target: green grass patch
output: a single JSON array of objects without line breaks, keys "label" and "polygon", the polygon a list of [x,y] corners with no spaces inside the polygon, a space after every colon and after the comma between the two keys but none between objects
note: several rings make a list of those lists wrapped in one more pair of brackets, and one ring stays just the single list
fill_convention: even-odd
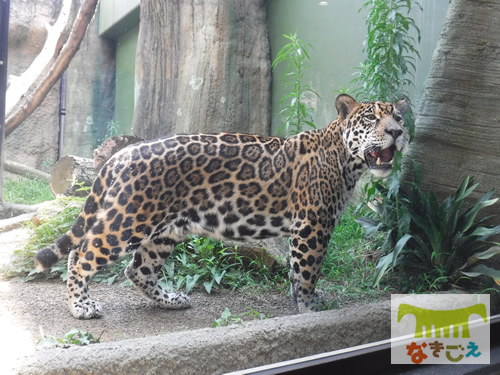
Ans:
[{"label": "green grass patch", "polygon": [[23,178],[18,180],[10,179],[6,179],[4,183],[3,199],[5,202],[32,205],[55,199],[55,198],[50,189],[49,183],[38,179]]},{"label": "green grass patch", "polygon": [[324,291],[334,294],[334,301],[326,301],[328,308],[338,308],[351,302],[371,300],[375,301],[385,296],[387,291],[372,288],[375,271],[375,263],[382,254],[379,249],[381,242],[381,238],[377,237],[369,239],[365,237],[364,229],[354,220],[364,214],[367,209],[350,205],[346,209],[333,233],[328,250],[323,263],[322,276],[317,286]]}]

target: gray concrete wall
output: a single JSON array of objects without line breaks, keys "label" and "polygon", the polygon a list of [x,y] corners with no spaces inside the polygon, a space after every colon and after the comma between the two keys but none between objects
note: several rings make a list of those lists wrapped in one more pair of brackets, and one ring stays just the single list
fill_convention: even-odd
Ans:
[{"label": "gray concrete wall", "polygon": [[50,349],[37,351],[34,356],[22,359],[15,371],[20,374],[72,374],[76,373],[97,374],[218,374],[245,369],[359,345],[390,338],[390,301],[382,303],[351,308],[277,318],[218,328],[209,328],[200,330],[136,339],[65,349]]}]

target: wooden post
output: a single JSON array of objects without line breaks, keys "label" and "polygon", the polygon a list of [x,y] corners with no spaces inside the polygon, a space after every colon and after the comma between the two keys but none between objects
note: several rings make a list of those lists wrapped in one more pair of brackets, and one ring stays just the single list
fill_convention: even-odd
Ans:
[{"label": "wooden post", "polygon": [[10,0],[0,0],[0,203],[3,199],[3,152],[5,136],[5,112],[6,94],[7,72],[8,37],[10,4]]}]

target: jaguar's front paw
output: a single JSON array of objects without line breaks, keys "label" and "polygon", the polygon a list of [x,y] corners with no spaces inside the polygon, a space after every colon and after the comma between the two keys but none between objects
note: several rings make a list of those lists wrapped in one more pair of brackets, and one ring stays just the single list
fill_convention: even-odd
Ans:
[{"label": "jaguar's front paw", "polygon": [[101,317],[102,313],[102,308],[99,302],[92,300],[87,298],[85,301],[77,300],[69,303],[69,308],[73,316],[78,319],[88,319],[97,318]]},{"label": "jaguar's front paw", "polygon": [[158,301],[160,306],[164,308],[171,309],[181,309],[186,308],[191,306],[191,298],[184,293],[178,292],[180,293],[164,293],[163,296],[164,298],[160,301]]}]

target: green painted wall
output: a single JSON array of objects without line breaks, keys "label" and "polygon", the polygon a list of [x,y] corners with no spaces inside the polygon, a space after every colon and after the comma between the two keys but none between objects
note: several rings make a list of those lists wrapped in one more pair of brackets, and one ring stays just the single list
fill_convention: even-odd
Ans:
[{"label": "green painted wall", "polygon": [[[337,93],[344,85],[348,87],[355,74],[355,68],[366,59],[361,47],[366,37],[366,26],[364,22],[366,11],[357,13],[365,0],[332,0],[328,1],[308,0],[268,0],[268,19],[271,47],[271,58],[274,59],[278,51],[287,41],[282,35],[297,31],[300,38],[314,46],[310,51],[311,67],[306,73],[304,81],[320,94],[320,99],[312,98],[311,104],[316,110],[315,122],[318,127],[324,127],[337,116],[334,104]],[[135,55],[138,33],[138,26],[131,27],[139,21],[138,0],[128,0],[123,3],[117,0],[102,0],[101,5],[101,15],[104,11],[100,32],[116,39],[116,94],[115,117],[123,133],[130,133],[134,104],[134,79]],[[418,48],[422,59],[417,62],[414,88],[407,88],[417,111],[421,92],[430,68],[431,58],[441,31],[448,6],[448,0],[421,0],[424,11],[414,11],[412,15],[421,29],[422,41]],[[280,108],[280,99],[287,91],[281,83],[281,79],[285,66],[278,66],[273,73],[273,134],[282,124],[282,120],[276,118]]]},{"label": "green painted wall", "polygon": [[[334,104],[337,93],[343,86],[349,87],[350,82],[354,77],[355,69],[365,58],[362,49],[362,44],[366,37],[367,30],[364,21],[367,11],[358,12],[365,0],[332,0],[328,1],[308,0],[269,0],[268,5],[268,18],[271,46],[271,55],[273,60],[282,46],[288,42],[282,35],[297,32],[300,39],[313,45],[310,51],[311,67],[305,74],[304,81],[320,94],[321,99],[312,98],[310,105],[316,109],[315,124],[319,127],[324,127],[338,116]],[[422,40],[419,48],[421,59],[417,64],[417,70],[415,82],[416,87],[407,89],[414,104],[414,109],[418,109],[419,95],[429,71],[432,55],[441,31],[448,5],[448,0],[421,0],[424,12],[414,11],[412,15],[421,29]],[[278,66],[273,73],[273,133],[284,123],[276,117],[280,109],[280,98],[290,90],[281,84],[281,79],[285,66]]]},{"label": "green painted wall", "polygon": [[136,27],[125,33],[116,40],[116,83],[115,120],[119,127],[121,134],[130,134],[134,110],[134,85],[135,63],[135,58],[139,27]]}]

